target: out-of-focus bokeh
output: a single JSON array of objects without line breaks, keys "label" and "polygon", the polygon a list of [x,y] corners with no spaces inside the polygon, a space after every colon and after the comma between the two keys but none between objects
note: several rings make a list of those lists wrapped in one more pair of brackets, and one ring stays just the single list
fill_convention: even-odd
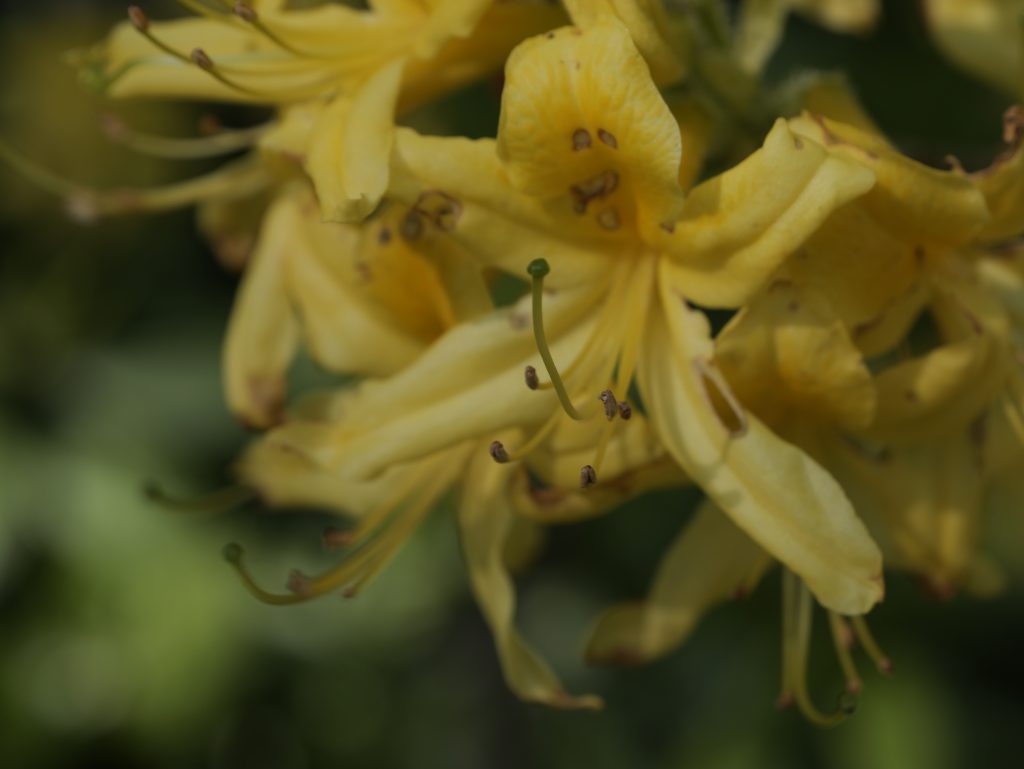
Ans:
[{"label": "out-of-focus bokeh", "polygon": [[[773,706],[779,667],[779,591],[772,578],[752,596],[714,612],[683,649],[648,669],[587,671],[580,660],[582,636],[603,605],[642,594],[659,556],[695,499],[667,493],[638,500],[608,518],[553,531],[541,561],[521,581],[520,623],[573,688],[601,693],[608,704],[599,714],[555,712],[520,703],[503,686],[490,638],[466,586],[450,510],[440,508],[379,580],[353,601],[329,598],[298,607],[273,608],[252,600],[219,556],[223,542],[241,540],[261,581],[279,585],[293,565],[309,570],[330,562],[319,541],[327,517],[308,512],[270,513],[254,503],[224,515],[175,511],[149,500],[143,490],[148,482],[189,498],[225,485],[232,459],[250,437],[228,415],[220,397],[219,350],[237,279],[219,265],[197,233],[192,210],[75,224],[56,199],[0,166],[0,767],[236,767],[276,769],[346,767],[798,767],[925,769],[1019,766],[1024,710],[1024,573],[1014,572],[1007,593],[988,601],[932,598],[910,580],[893,574],[885,602],[872,615],[872,628],[897,665],[890,679],[869,671],[858,712],[838,729],[824,732]],[[108,143],[98,125],[110,110],[138,128],[186,136],[211,109],[228,125],[259,117],[210,105],[112,104],[80,84],[62,54],[98,40],[125,13],[121,3],[44,0],[5,7],[0,18],[0,130],[6,142],[58,175],[100,187],[157,184],[202,172],[204,163],[154,161]],[[865,38],[839,37],[792,18],[769,73],[778,80],[805,66],[844,69],[883,128],[909,153],[931,163],[955,153],[968,168],[981,166],[999,146],[999,118],[1009,99],[945,64],[926,38],[915,3],[887,2],[882,26]],[[444,131],[443,113],[464,133],[489,133],[496,121],[498,88],[491,82],[448,100],[443,111],[417,115],[418,125]],[[823,634],[818,634],[810,679],[819,702],[833,701],[842,686]],[[174,2],[150,2],[145,8],[156,19],[179,13]]]}]

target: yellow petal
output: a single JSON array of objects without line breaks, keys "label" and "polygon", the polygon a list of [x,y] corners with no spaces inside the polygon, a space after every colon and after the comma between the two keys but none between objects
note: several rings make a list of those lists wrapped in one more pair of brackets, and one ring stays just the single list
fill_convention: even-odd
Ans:
[{"label": "yellow petal", "polygon": [[603,23],[582,30],[569,27],[525,41],[509,56],[498,136],[498,152],[516,189],[548,200],[562,210],[589,220],[596,234],[606,230],[628,230],[634,221],[645,236],[676,217],[683,197],[677,181],[681,155],[679,127],[651,79],[646,65],[620,24]]},{"label": "yellow petal", "polygon": [[963,430],[984,411],[1005,383],[1007,371],[1007,321],[994,296],[979,287],[971,287],[969,273],[953,283],[936,287],[932,310],[938,329],[940,345],[928,353],[891,366],[877,375],[878,405],[876,420],[869,432],[875,440],[926,441]]},{"label": "yellow petal", "polygon": [[925,0],[925,13],[932,36],[939,47],[950,59],[975,75],[1019,97],[1024,96],[1024,26],[1021,21],[1024,11],[1023,0]]},{"label": "yellow petal", "polygon": [[[340,424],[318,436],[310,451],[323,465],[354,476],[369,477],[394,464],[412,460],[468,439],[491,439],[504,428],[537,426],[557,408],[553,391],[530,391],[522,380],[525,365],[541,366],[529,320],[529,296],[523,303],[453,327],[413,363],[389,379],[360,384],[350,415]],[[555,358],[566,359],[586,340],[595,320],[591,311],[598,295],[591,291],[562,292],[545,300],[545,325]],[[296,431],[307,429],[299,422],[291,427]],[[302,441],[312,446],[313,437]]]},{"label": "yellow petal", "polygon": [[746,72],[759,73],[782,40],[787,15],[791,10],[797,11],[836,32],[863,32],[873,27],[879,12],[879,0],[747,0],[740,6],[735,45],[738,57]]},{"label": "yellow petal", "polygon": [[666,447],[690,476],[754,541],[800,576],[823,605],[846,615],[867,612],[883,595],[880,554],[838,484],[804,452],[778,438],[751,414],[718,414],[711,398],[728,399],[727,388],[712,366],[713,349],[704,315],[688,309],[684,300],[664,279],[661,283],[661,311],[652,312],[639,372],[642,396]]},{"label": "yellow petal", "polygon": [[1024,109],[1017,107],[1009,109],[1004,118],[1004,134],[1008,141],[1008,149],[988,168],[971,176],[984,195],[993,218],[979,234],[979,239],[985,242],[995,242],[1021,235],[1024,231]]},{"label": "yellow petal", "polygon": [[398,129],[396,138],[389,195],[412,207],[435,199],[440,195],[449,200],[454,214],[441,221],[430,218],[424,223],[443,230],[487,266],[495,267],[513,275],[526,276],[526,268],[534,258],[545,258],[553,269],[545,283],[553,287],[567,287],[590,284],[603,278],[609,272],[610,245],[594,232],[591,224],[569,214],[559,215],[547,209],[541,200],[518,192],[511,186],[491,140],[425,137],[407,129]]},{"label": "yellow petal", "polygon": [[672,24],[660,0],[566,0],[565,5],[574,23],[578,26],[585,29],[614,18],[625,26],[637,48],[645,59],[656,82],[663,86],[678,81],[686,75],[687,69],[686,61],[690,46],[690,39]]},{"label": "yellow petal", "polygon": [[[448,39],[432,58],[416,57],[407,65],[403,90],[398,109],[400,115],[467,84],[500,72],[512,48],[524,39],[562,25],[567,21],[564,11],[555,4],[540,4],[528,2],[490,2],[483,16],[468,36]],[[401,0],[414,3],[418,0]]]},{"label": "yellow petal", "polygon": [[710,502],[705,501],[671,544],[660,562],[648,595],[641,603],[617,605],[602,614],[588,641],[586,659],[593,664],[641,664],[664,656],[686,640],[704,614],[715,605],[739,594],[745,594],[755,586],[771,562],[769,556]]},{"label": "yellow petal", "polygon": [[673,259],[675,278],[687,297],[704,306],[737,307],[753,294],[790,254],[796,251],[835,209],[867,191],[874,181],[872,173],[854,163],[831,156],[818,145],[794,135],[780,119],[766,138],[763,147],[736,167],[698,186],[690,193],[673,233],[660,243]]},{"label": "yellow petal", "polygon": [[399,60],[376,73],[351,98],[338,97],[321,114],[313,130],[306,168],[315,185],[324,218],[330,221],[360,221],[376,208],[388,185],[388,163],[393,139],[395,107],[401,85],[404,61]]},{"label": "yellow petal", "polygon": [[824,458],[846,489],[883,549],[887,564],[925,576],[933,587],[944,593],[959,585],[968,577],[976,549],[982,499],[980,444],[965,431],[951,439],[903,447],[887,447],[879,451],[867,450],[855,441],[835,441]]},{"label": "yellow petal", "polygon": [[509,688],[524,700],[564,708],[601,708],[601,699],[591,695],[576,697],[569,695],[546,663],[529,647],[515,628],[515,598],[514,587],[504,560],[504,553],[514,519],[507,492],[510,477],[520,470],[510,465],[497,465],[487,456],[485,446],[480,446],[478,454],[470,463],[459,505],[459,524],[462,546],[471,585],[479,605],[493,633],[504,676]]},{"label": "yellow petal", "polygon": [[913,241],[893,232],[873,214],[871,207],[860,199],[834,212],[817,232],[810,237],[799,254],[784,266],[782,274],[799,285],[812,289],[826,298],[836,314],[849,329],[854,341],[866,354],[875,355],[886,351],[903,340],[912,323],[928,300],[927,285],[923,278],[928,252]]},{"label": "yellow petal", "polygon": [[297,224],[295,207],[287,196],[272,204],[264,219],[257,248],[244,275],[228,326],[223,362],[226,396],[229,407],[242,421],[255,427],[268,427],[281,419],[286,387],[285,373],[297,349],[299,337],[299,327],[285,288],[286,265],[293,243],[293,233]]},{"label": "yellow petal", "polygon": [[803,116],[789,122],[794,132],[827,148],[831,154],[850,159],[872,170],[878,180],[870,194],[864,197],[863,203],[877,220],[892,233],[918,246],[954,247],[972,240],[990,218],[984,197],[962,173],[932,169],[910,159],[896,150],[880,135],[820,117]]},{"label": "yellow petal", "polygon": [[806,423],[833,424],[848,428],[867,427],[875,415],[875,392],[871,375],[843,325],[822,297],[787,281],[777,281],[752,300],[726,327],[715,340],[715,359],[738,398],[770,425],[779,425],[791,420]]}]

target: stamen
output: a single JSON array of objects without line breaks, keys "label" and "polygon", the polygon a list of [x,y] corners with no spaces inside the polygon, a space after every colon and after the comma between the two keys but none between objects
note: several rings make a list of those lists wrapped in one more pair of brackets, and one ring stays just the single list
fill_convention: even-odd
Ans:
[{"label": "stamen", "polygon": [[806,668],[812,621],[812,607],[810,594],[803,582],[788,569],[784,569],[783,601],[784,605],[784,650],[783,667],[784,685],[783,696],[791,695],[801,712],[809,721],[823,727],[835,726],[846,718],[856,705],[847,698],[841,698],[837,710],[829,714],[821,712],[814,704],[807,689]]},{"label": "stamen", "polygon": [[[517,461],[525,457],[540,445],[551,433],[557,425],[560,417],[560,413],[555,411],[535,434],[524,444],[515,450],[509,451],[502,445],[502,449],[505,450],[506,461]],[[494,442],[500,444],[499,440]]]},{"label": "stamen", "polygon": [[882,650],[873,637],[863,616],[855,616],[850,618],[858,641],[875,664],[879,671],[885,674],[891,674],[893,670],[893,661]]},{"label": "stamen", "polygon": [[233,131],[223,131],[201,138],[172,138],[149,134],[132,129],[115,115],[107,114],[102,117],[101,127],[109,140],[127,147],[139,153],[158,157],[176,159],[190,159],[212,157],[250,148],[254,145],[267,129],[264,125]]},{"label": "stamen", "polygon": [[524,374],[525,383],[530,390],[537,390],[540,385],[539,379],[535,367],[529,365],[525,367]]},{"label": "stamen", "polygon": [[189,512],[222,513],[233,509],[254,499],[256,495],[252,489],[239,485],[232,485],[196,498],[188,499],[173,496],[168,494],[155,482],[148,482],[144,488],[144,494],[151,501],[169,510]]},{"label": "stamen", "polygon": [[562,407],[571,418],[578,421],[584,419],[573,405],[555,364],[546,340],[543,322],[543,279],[550,271],[550,267],[547,261],[543,259],[534,259],[527,268],[532,280],[532,314],[534,334],[537,348]]},{"label": "stamen", "polygon": [[604,129],[598,129],[598,137],[604,144],[613,149],[618,149],[617,138],[612,134]]},{"label": "stamen", "polygon": [[849,626],[839,614],[833,611],[828,612],[831,633],[838,661],[843,672],[846,682],[846,691],[854,695],[859,694],[863,686],[850,653],[850,648],[853,642],[853,637]]},{"label": "stamen", "polygon": [[588,464],[581,467],[580,472],[580,487],[586,489],[594,486],[597,482],[597,475],[593,466]]},{"label": "stamen", "polygon": [[609,421],[613,420],[618,413],[618,404],[613,393],[610,389],[606,389],[599,394],[599,399],[603,405],[606,417]]},{"label": "stamen", "polygon": [[622,420],[629,420],[632,415],[632,409],[628,402],[622,401],[618,403],[619,414]]},{"label": "stamen", "polygon": [[572,135],[573,151],[580,151],[589,148],[592,144],[591,134],[585,129],[581,128],[574,131]]},{"label": "stamen", "polygon": [[[227,77],[217,68],[213,61],[203,49],[197,47],[192,50],[188,58],[191,62],[223,84],[228,87],[250,95],[265,97],[266,95],[242,85]],[[151,34],[149,37],[153,39]]]},{"label": "stamen", "polygon": [[310,55],[294,47],[263,23],[255,10],[247,4],[238,0],[232,5],[228,0],[224,0],[224,5],[230,8],[235,15],[250,25],[269,40],[281,48],[297,56],[307,56]]},{"label": "stamen", "polygon": [[619,184],[619,174],[613,170],[607,170],[597,175],[570,187],[570,193],[574,202],[574,211],[581,215],[586,212],[588,204],[593,200],[606,197],[616,190]]},{"label": "stamen", "polygon": [[350,547],[356,540],[356,532],[350,529],[342,529],[335,527],[327,527],[323,533],[323,542],[325,547],[329,549],[340,549]]},{"label": "stamen", "polygon": [[501,441],[495,440],[490,444],[489,451],[492,458],[496,463],[503,464],[509,462],[510,460],[509,454]]}]

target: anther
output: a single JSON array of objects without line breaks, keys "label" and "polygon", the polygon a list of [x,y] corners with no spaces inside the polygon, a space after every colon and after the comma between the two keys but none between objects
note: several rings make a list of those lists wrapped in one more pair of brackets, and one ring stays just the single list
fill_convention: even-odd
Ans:
[{"label": "anther", "polygon": [[599,399],[603,405],[606,417],[609,421],[613,420],[618,413],[618,404],[613,393],[609,388],[600,393]]},{"label": "anther", "polygon": [[505,447],[501,441],[495,440],[490,444],[489,451],[492,458],[498,463],[506,463],[510,461],[509,455]]},{"label": "anther", "polygon": [[414,241],[418,239],[422,233],[423,229],[423,224],[421,216],[415,210],[410,210],[403,219],[400,226],[400,233],[406,241]]},{"label": "anther", "polygon": [[619,184],[619,174],[613,170],[607,170],[597,175],[570,187],[570,191],[574,204],[574,211],[579,214],[585,213],[588,205],[592,200],[606,197],[616,190]]},{"label": "anther", "polygon": [[619,414],[622,420],[629,420],[632,415],[632,411],[631,407],[628,402],[622,401],[618,403]]},{"label": "anther", "polygon": [[189,57],[192,62],[205,71],[210,71],[214,69],[214,64],[212,60],[202,48],[194,48],[191,52]]},{"label": "anther", "polygon": [[305,574],[298,570],[290,570],[286,584],[287,590],[293,594],[304,598],[308,598],[314,595],[310,578]]},{"label": "anther", "polygon": [[242,2],[235,2],[233,9],[233,13],[245,21],[251,23],[257,22],[258,16],[256,11],[250,6]]},{"label": "anther", "polygon": [[606,209],[599,214],[598,218],[598,222],[601,227],[609,231],[618,229],[621,223],[618,213],[615,209]]},{"label": "anther", "polygon": [[142,9],[136,5],[132,5],[128,7],[128,16],[131,22],[136,29],[143,32],[149,29],[149,22],[148,18]]},{"label": "anther", "polygon": [[604,144],[613,149],[618,149],[617,138],[612,134],[604,129],[598,129],[598,137]]},{"label": "anther", "polygon": [[597,475],[593,466],[588,464],[581,467],[580,472],[580,487],[584,489],[594,486],[597,482]]},{"label": "anther", "polygon": [[355,540],[355,536],[352,530],[342,529],[335,527],[327,527],[323,533],[323,542],[325,546],[330,549],[340,549],[350,546]]},{"label": "anther", "polygon": [[525,383],[530,390],[537,390],[539,386],[539,379],[535,367],[529,365],[525,367],[524,374]]},{"label": "anther", "polygon": [[592,139],[590,134],[586,129],[580,128],[573,132],[572,137],[573,147],[574,151],[580,151],[589,148],[592,144]]}]

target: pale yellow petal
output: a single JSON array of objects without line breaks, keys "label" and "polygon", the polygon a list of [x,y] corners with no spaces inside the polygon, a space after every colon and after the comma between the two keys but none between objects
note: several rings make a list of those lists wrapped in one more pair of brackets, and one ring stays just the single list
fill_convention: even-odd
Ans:
[{"label": "pale yellow petal", "polygon": [[685,642],[705,613],[721,602],[748,593],[758,582],[771,563],[771,558],[712,503],[705,501],[669,546],[660,562],[648,595],[641,602],[617,605],[602,614],[588,641],[585,659],[592,664],[640,664],[662,657]]},{"label": "pale yellow petal", "polygon": [[398,60],[374,75],[353,96],[336,98],[321,114],[313,130],[305,168],[315,184],[324,218],[330,221],[360,221],[376,208],[388,185],[388,165],[394,133],[394,112],[402,80],[404,60]]},{"label": "pale yellow petal", "polygon": [[855,440],[835,441],[827,451],[825,461],[841,482],[883,549],[887,565],[921,574],[939,593],[947,593],[968,578],[976,550],[982,503],[982,478],[981,446],[976,436],[965,431],[949,439],[904,447],[878,447]]},{"label": "pale yellow petal", "polygon": [[564,708],[599,708],[602,704],[600,699],[592,695],[575,697],[568,694],[550,668],[525,641],[515,627],[516,598],[512,581],[505,563],[504,553],[514,520],[507,490],[510,477],[521,470],[511,465],[497,465],[487,456],[485,446],[481,445],[467,472],[459,504],[459,527],[463,552],[471,586],[478,603],[493,634],[505,679],[510,689],[523,700]]},{"label": "pale yellow petal", "polygon": [[823,297],[780,279],[756,297],[722,330],[715,340],[715,359],[739,400],[770,425],[781,425],[790,421],[836,425],[848,428],[867,427],[874,419],[876,395],[871,375],[846,329]]},{"label": "pale yellow petal", "polygon": [[725,384],[712,365],[713,350],[705,317],[687,307],[684,298],[662,280],[660,309],[652,312],[639,372],[642,396],[665,445],[691,478],[757,543],[802,578],[822,605],[845,614],[863,614],[883,596],[880,554],[837,482],[804,452],[778,438],[753,415],[739,413],[734,405],[724,414],[717,410],[712,398],[730,402]]},{"label": "pale yellow petal", "polygon": [[[360,384],[349,413],[334,429],[323,433],[317,440],[302,438],[320,464],[354,476],[371,476],[396,463],[406,462],[468,439],[493,439],[496,433],[508,428],[537,426],[558,408],[553,391],[531,391],[522,381],[525,365],[541,366],[530,325],[529,297],[518,305],[454,327],[407,368],[387,379]],[[545,324],[554,355],[561,360],[570,359],[594,326],[593,308],[600,295],[591,290],[559,293],[546,299]],[[298,433],[307,428],[301,422],[290,427]]]},{"label": "pale yellow petal", "polygon": [[1024,96],[1024,21],[1024,0],[925,0],[924,9],[931,33],[940,50],[953,61],[968,71],[1018,97]]},{"label": "pale yellow petal", "polygon": [[795,136],[780,119],[766,138],[763,147],[736,167],[696,187],[689,196],[671,235],[666,234],[660,246],[672,257],[674,278],[687,297],[704,306],[732,307],[740,305],[757,290],[790,254],[794,253],[836,208],[870,190],[874,180],[873,173],[855,163],[831,156],[816,143]]},{"label": "pale yellow petal", "polygon": [[1008,141],[1008,149],[989,167],[971,176],[984,195],[993,218],[979,234],[979,239],[986,242],[997,242],[1024,234],[1024,109],[1018,106],[1007,111],[1004,120],[1004,134]]},{"label": "pale yellow petal", "polygon": [[286,387],[285,373],[298,347],[299,326],[287,294],[285,279],[288,258],[293,244],[293,232],[301,225],[295,207],[289,197],[282,197],[271,206],[264,218],[258,246],[244,275],[228,325],[223,361],[226,397],[230,409],[244,422],[255,427],[268,427],[281,419]]},{"label": "pale yellow petal", "polygon": [[681,155],[680,129],[649,75],[648,68],[620,24],[603,23],[584,29],[568,27],[523,42],[508,59],[497,148],[514,186],[589,221],[595,233],[625,231],[634,223],[645,236],[658,230],[659,226],[676,218],[683,198],[677,181]]},{"label": "pale yellow petal", "polygon": [[794,132],[827,148],[831,154],[849,159],[871,169],[878,180],[869,195],[865,196],[863,203],[875,218],[894,235],[923,248],[931,246],[949,248],[964,244],[972,240],[988,221],[989,215],[984,196],[964,174],[954,171],[942,171],[925,166],[902,154],[878,134],[818,116],[805,116],[789,121]]},{"label": "pale yellow petal", "polygon": [[565,0],[565,5],[575,25],[585,29],[613,18],[622,23],[628,31],[634,43],[646,61],[656,82],[662,86],[678,81],[686,75],[688,68],[687,60],[691,43],[680,27],[672,24],[661,0]]}]

